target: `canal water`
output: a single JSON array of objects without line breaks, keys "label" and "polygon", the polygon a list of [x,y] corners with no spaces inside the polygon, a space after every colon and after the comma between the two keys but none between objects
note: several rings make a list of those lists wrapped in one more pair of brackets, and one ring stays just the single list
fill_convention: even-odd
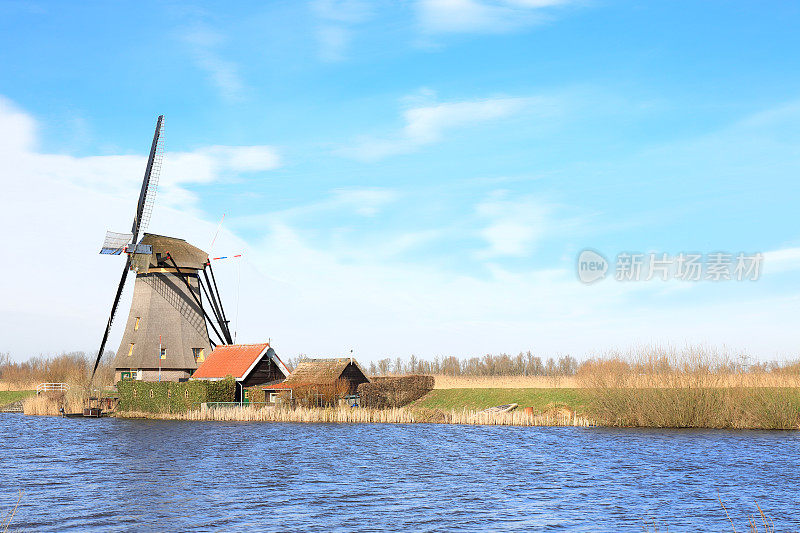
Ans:
[{"label": "canal water", "polygon": [[280,531],[654,531],[733,531],[717,498],[723,501],[738,531],[747,530],[747,517],[758,514],[757,503],[774,522],[776,531],[800,531],[800,432],[537,428],[435,425],[355,425],[149,421],[107,419],[81,420],[4,414],[0,416],[0,519],[15,505],[18,488],[24,491],[10,531]]}]

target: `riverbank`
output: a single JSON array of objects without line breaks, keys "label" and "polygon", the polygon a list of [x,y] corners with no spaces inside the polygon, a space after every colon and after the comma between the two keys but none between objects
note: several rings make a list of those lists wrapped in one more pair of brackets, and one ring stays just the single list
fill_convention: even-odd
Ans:
[{"label": "riverbank", "polygon": [[35,395],[37,390],[0,390],[0,408],[4,407],[10,404],[15,403]]},{"label": "riverbank", "polygon": [[415,424],[419,423],[473,425],[536,426],[553,426],[586,427],[594,425],[593,421],[564,408],[555,408],[545,412],[532,414],[520,409],[505,413],[489,413],[464,409],[458,410],[411,408],[376,409],[330,408],[304,408],[284,409],[273,407],[264,407],[260,408],[245,406],[195,410],[177,413],[116,412],[115,416],[119,418],[131,418],[196,421],[247,421],[313,423],[360,423]]},{"label": "riverbank", "polygon": [[466,409],[481,410],[492,406],[513,403],[532,408],[537,413],[560,408],[573,412],[577,416],[592,420],[597,425],[609,427],[676,428],[755,429],[774,429],[791,430],[800,429],[800,387],[779,387],[707,386],[685,383],[677,386],[507,389],[436,389],[415,403],[413,407],[428,409]]},{"label": "riverbank", "polygon": [[530,407],[537,412],[542,412],[554,406],[563,405],[574,411],[585,412],[591,399],[591,394],[587,389],[571,388],[540,388],[469,388],[435,389],[413,404],[417,408],[457,410],[483,410],[494,406],[515,403],[521,406]]},{"label": "riverbank", "polygon": [[[563,389],[436,389],[409,406],[393,409],[307,408],[284,409],[273,407],[235,407],[189,410],[177,413],[118,412],[117,416],[125,418],[148,418],[182,420],[198,420],[335,423],[429,423],[483,425],[544,426],[596,426],[611,427],[800,430],[800,387],[764,387],[676,388]],[[520,405],[516,410],[506,413],[486,413],[485,408],[511,403]]]},{"label": "riverbank", "polygon": [[[407,407],[392,409],[312,409],[302,408],[290,409],[243,407],[191,410],[180,413],[117,413],[119,417],[201,420],[300,422],[385,423],[427,423],[532,426],[593,426],[616,427],[800,430],[800,387],[654,387],[650,388],[518,389],[436,389]],[[509,413],[484,413],[484,408],[517,402],[519,408]]]}]

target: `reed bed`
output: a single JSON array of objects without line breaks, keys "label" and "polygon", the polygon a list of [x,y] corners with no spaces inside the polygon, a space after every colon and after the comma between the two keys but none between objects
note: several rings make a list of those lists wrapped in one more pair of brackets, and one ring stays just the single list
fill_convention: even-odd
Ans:
[{"label": "reed bed", "polygon": [[20,382],[16,382],[0,381],[0,391],[6,392],[9,391],[24,391],[35,390],[39,382],[30,382],[26,381]]},{"label": "reed bed", "polygon": [[771,370],[751,371],[726,359],[713,351],[694,348],[685,350],[655,349],[626,357],[618,355],[588,361],[581,365],[577,378],[589,401],[586,409],[603,425],[631,427],[666,427],[758,429],[800,429],[800,374],[791,366],[777,367]]},{"label": "reed bed", "polygon": [[84,390],[80,389],[70,389],[67,393],[46,392],[22,400],[23,414],[28,415],[55,416],[60,415],[62,407],[66,413],[71,413],[82,412],[87,400],[88,396]]},{"label": "reed bed", "polygon": [[486,388],[509,389],[540,388],[576,388],[580,386],[576,378],[572,376],[475,376],[460,376],[434,375],[435,382],[434,389],[465,389]]},{"label": "reed bed", "polygon": [[250,421],[273,422],[318,423],[369,423],[402,424],[428,423],[443,424],[523,426],[575,426],[586,427],[594,425],[593,421],[566,409],[560,409],[538,414],[529,414],[521,410],[504,413],[489,413],[466,410],[423,410],[400,408],[381,409],[325,408],[303,408],[285,409],[273,407],[238,407],[211,408],[172,414],[127,412],[117,413],[117,417],[204,421]]},{"label": "reed bed", "polygon": [[[677,383],[687,383],[690,379],[704,386],[723,387],[800,387],[800,374],[795,374],[776,372],[728,372],[718,371],[710,372],[706,375],[688,375],[678,370],[656,374],[629,372],[614,376],[610,382],[603,383],[603,387],[612,385],[618,388],[648,388],[668,386]],[[592,388],[597,384],[592,382],[596,376],[594,372],[582,369],[577,376],[453,376],[435,375],[434,389],[548,389],[557,388],[561,389]]]}]

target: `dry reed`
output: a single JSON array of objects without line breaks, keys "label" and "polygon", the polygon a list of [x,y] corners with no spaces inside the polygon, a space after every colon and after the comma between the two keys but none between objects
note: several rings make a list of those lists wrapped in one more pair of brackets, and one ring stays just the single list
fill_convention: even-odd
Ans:
[{"label": "dry reed", "polygon": [[0,382],[0,391],[26,391],[35,390],[38,384],[33,382]]},{"label": "dry reed", "polygon": [[[73,386],[82,386],[88,381],[94,362],[94,357],[83,352],[73,352],[52,356],[40,356],[31,358],[26,361],[19,362],[12,360],[9,354],[0,352],[0,390],[34,390],[39,383],[52,382],[60,382],[67,383]],[[100,385],[112,385],[114,380],[113,352],[107,351],[99,364],[94,382]]]},{"label": "dry reed", "polygon": [[61,408],[67,413],[82,412],[86,404],[88,395],[84,389],[74,388],[65,393],[57,392],[46,392],[22,400],[23,414],[28,415],[57,416],[61,414]]},{"label": "dry reed", "polygon": [[540,426],[579,426],[586,427],[594,425],[592,421],[566,409],[555,409],[545,413],[530,415],[521,410],[504,413],[489,413],[464,410],[429,410],[400,408],[382,409],[323,408],[313,409],[305,408],[285,409],[274,407],[237,407],[231,407],[196,410],[177,414],[123,412],[115,416],[126,418],[145,418],[202,421],[252,421],[275,422],[320,423],[383,423],[402,424],[425,423],[475,425]]},{"label": "dry reed", "polygon": [[611,426],[732,428],[751,429],[800,429],[800,375],[788,372],[748,372],[711,351],[694,348],[689,350],[653,349],[625,357],[619,355],[588,361],[581,366],[577,379],[591,401],[590,412],[601,424]]},{"label": "dry reed", "polygon": [[580,385],[574,377],[569,376],[463,376],[434,375],[435,381],[434,389],[455,389],[478,388],[503,388],[507,389],[526,388],[578,388]]},{"label": "dry reed", "polygon": [[3,527],[3,533],[7,533],[19,505],[21,501],[24,491],[18,490],[18,499],[16,503],[13,508],[0,524],[0,527]]}]

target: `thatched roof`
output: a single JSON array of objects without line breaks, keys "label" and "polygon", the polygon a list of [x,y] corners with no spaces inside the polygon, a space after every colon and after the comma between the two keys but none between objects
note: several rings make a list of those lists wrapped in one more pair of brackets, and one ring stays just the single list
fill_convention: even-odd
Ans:
[{"label": "thatched roof", "polygon": [[358,373],[363,376],[363,381],[369,381],[361,368],[356,361],[350,358],[339,358],[337,359],[312,359],[299,363],[292,373],[285,381],[286,385],[301,384],[330,384],[334,383],[341,378],[348,366],[352,364]]},{"label": "thatched roof", "polygon": [[[150,267],[154,269],[157,265],[156,254],[160,254],[163,259],[168,252],[173,259],[180,268],[202,269],[208,258],[208,254],[204,251],[190,244],[182,239],[147,233],[145,233],[140,243],[152,246],[152,254],[150,262]],[[169,264],[165,266],[171,266],[171,262]]]}]

